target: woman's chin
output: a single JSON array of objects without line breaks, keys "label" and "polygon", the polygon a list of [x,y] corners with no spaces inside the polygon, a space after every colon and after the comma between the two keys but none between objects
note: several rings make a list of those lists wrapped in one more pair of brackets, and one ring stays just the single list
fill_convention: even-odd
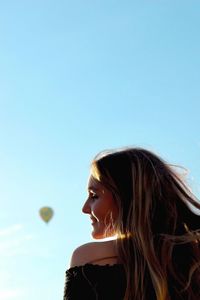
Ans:
[{"label": "woman's chin", "polygon": [[99,239],[116,239],[116,233],[112,233],[108,234],[107,232],[107,234],[104,232],[98,232],[94,230],[91,232],[92,239],[93,238],[98,240]]},{"label": "woman's chin", "polygon": [[113,230],[105,230],[105,226],[101,226],[101,224],[99,224],[96,222],[92,224],[93,229],[91,233],[92,238],[97,239],[102,239],[111,238],[115,236],[116,236],[116,232]]},{"label": "woman's chin", "polygon": [[93,230],[91,234],[94,239],[104,239],[105,237],[105,235],[101,233],[98,233],[94,231]]}]

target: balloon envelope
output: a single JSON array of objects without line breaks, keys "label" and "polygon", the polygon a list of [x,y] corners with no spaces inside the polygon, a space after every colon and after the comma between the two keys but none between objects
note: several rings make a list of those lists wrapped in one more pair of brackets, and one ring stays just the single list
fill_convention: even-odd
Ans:
[{"label": "balloon envelope", "polygon": [[54,212],[52,208],[50,207],[42,207],[39,211],[40,216],[44,222],[48,223],[51,219],[53,216]]}]

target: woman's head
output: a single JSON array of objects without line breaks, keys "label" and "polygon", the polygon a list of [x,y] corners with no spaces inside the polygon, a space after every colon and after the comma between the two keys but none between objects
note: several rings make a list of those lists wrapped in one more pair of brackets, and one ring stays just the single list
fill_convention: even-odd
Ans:
[{"label": "woman's head", "polygon": [[[149,238],[154,235],[161,234],[168,234],[173,233],[184,228],[184,220],[187,224],[187,217],[184,212],[188,210],[186,204],[189,191],[175,172],[170,165],[153,153],[147,150],[139,148],[125,148],[125,149],[113,151],[106,151],[102,152],[96,156],[91,165],[91,174],[90,181],[100,186],[102,191],[110,192],[110,199],[112,199],[112,207],[116,206],[114,218],[112,217],[115,229],[120,236],[128,236],[137,232],[141,238],[149,232]],[[181,217],[178,215],[180,208],[183,211]],[[109,209],[106,223],[108,224]]]}]

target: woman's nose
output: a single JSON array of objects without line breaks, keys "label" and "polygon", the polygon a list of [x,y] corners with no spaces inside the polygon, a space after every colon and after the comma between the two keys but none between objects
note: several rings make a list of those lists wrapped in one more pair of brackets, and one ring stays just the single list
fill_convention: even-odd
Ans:
[{"label": "woman's nose", "polygon": [[89,203],[89,201],[86,201],[82,208],[82,212],[88,214],[90,214],[91,210]]}]

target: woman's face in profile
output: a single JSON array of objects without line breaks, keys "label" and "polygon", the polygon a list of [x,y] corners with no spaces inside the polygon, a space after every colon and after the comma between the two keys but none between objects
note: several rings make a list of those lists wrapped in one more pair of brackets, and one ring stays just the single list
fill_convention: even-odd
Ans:
[{"label": "woman's face in profile", "polygon": [[114,236],[116,233],[114,229],[114,224],[117,218],[118,214],[118,209],[111,192],[106,188],[98,181],[94,177],[90,176],[88,184],[88,197],[82,209],[83,213],[89,214],[92,224],[93,229],[92,234],[93,238],[98,239]]}]

